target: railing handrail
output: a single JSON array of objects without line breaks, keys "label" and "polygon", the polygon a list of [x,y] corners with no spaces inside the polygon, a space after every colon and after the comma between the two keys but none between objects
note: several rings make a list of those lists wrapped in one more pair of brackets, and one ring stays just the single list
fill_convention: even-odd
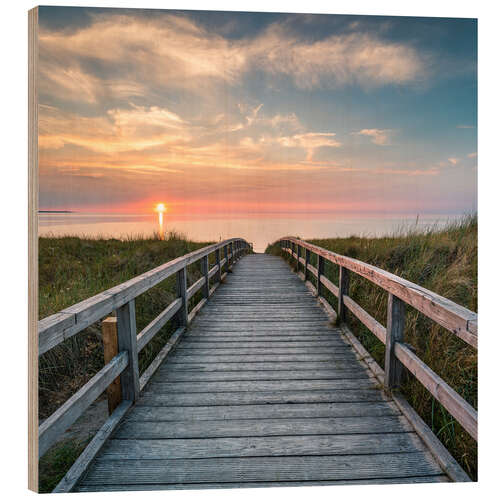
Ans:
[{"label": "railing handrail", "polygon": [[[477,411],[439,376],[414,354],[412,347],[404,343],[405,311],[405,303],[410,305],[437,323],[451,331],[477,349],[477,314],[439,295],[409,281],[374,266],[355,259],[338,254],[294,237],[283,237],[275,242],[285,252],[289,253],[296,261],[296,269],[298,273],[301,263],[304,269],[304,278],[307,283],[309,274],[315,275],[316,280],[317,294],[320,298],[322,285],[338,298],[338,310],[336,314],[342,324],[345,320],[345,311],[348,310],[370,330],[385,346],[385,362],[384,385],[388,391],[401,386],[402,366],[406,367],[429,392],[439,401],[473,438],[477,440]],[[349,296],[349,274],[350,270],[388,291],[387,326],[382,325]],[[332,283],[324,274],[324,259],[339,265],[339,287]],[[310,264],[311,251],[318,256],[317,268]],[[301,248],[305,249],[305,255],[301,258]],[[329,303],[327,307],[333,309]]]},{"label": "railing handrail", "polygon": [[147,291],[186,266],[194,263],[213,252],[234,242],[240,241],[248,245],[243,238],[232,238],[207,246],[171,260],[155,268],[66,308],[38,321],[39,356],[51,349],[67,338],[74,335],[126,303]]},{"label": "railing handrail", "polygon": [[288,236],[279,239],[275,243],[288,240],[323,257],[323,258],[352,271],[374,283],[402,300],[442,326],[455,334],[477,349],[477,332],[478,314],[458,304],[423,287],[375,266],[353,258],[345,256],[312,244],[295,237]]}]

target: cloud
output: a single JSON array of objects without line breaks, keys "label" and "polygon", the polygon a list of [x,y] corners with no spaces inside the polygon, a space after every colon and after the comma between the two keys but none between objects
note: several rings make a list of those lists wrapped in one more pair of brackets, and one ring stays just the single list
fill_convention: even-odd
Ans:
[{"label": "cloud", "polygon": [[269,27],[264,35],[256,39],[249,49],[249,53],[253,60],[264,69],[272,73],[288,75],[301,88],[309,88],[322,87],[329,88],[354,84],[367,88],[383,86],[389,84],[411,84],[426,78],[428,74],[427,58],[419,54],[415,49],[408,45],[383,40],[373,35],[358,33],[328,37],[314,42],[298,39],[289,34],[286,25],[273,24]]},{"label": "cloud", "polygon": [[476,126],[470,125],[457,125],[456,129],[474,129],[475,127]]},{"label": "cloud", "polygon": [[423,55],[410,45],[386,40],[364,33],[353,33],[328,37],[315,41],[292,34],[285,23],[274,23],[257,36],[234,40],[226,38],[204,28],[185,16],[165,14],[151,20],[129,14],[101,14],[95,14],[90,25],[75,31],[51,31],[45,28],[40,31],[40,65],[41,87],[45,93],[61,98],[92,103],[112,97],[120,98],[145,95],[152,89],[180,88],[205,93],[215,84],[237,85],[252,71],[262,71],[270,78],[281,75],[287,77],[300,88],[335,87],[355,84],[367,88],[389,85],[413,84],[428,77],[428,56]]},{"label": "cloud", "polygon": [[39,114],[39,148],[44,149],[61,149],[65,144],[83,147],[91,151],[105,153],[139,150],[167,144],[184,144],[192,139],[186,123],[179,116],[164,108],[154,107],[140,107],[136,106],[131,109],[112,109],[107,112],[107,116],[87,117],[68,112],[64,112],[50,106],[41,106]]},{"label": "cloud", "polygon": [[457,165],[460,161],[460,159],[459,158],[451,157],[449,159],[448,157],[448,162],[452,164],[453,165]]},{"label": "cloud", "polygon": [[469,159],[470,158],[477,158],[477,152],[472,152],[474,153],[471,153],[467,155]]},{"label": "cloud", "polygon": [[391,129],[363,129],[357,132],[353,133],[359,135],[367,136],[371,138],[371,142],[377,145],[384,146],[390,144],[390,137],[393,132]]}]

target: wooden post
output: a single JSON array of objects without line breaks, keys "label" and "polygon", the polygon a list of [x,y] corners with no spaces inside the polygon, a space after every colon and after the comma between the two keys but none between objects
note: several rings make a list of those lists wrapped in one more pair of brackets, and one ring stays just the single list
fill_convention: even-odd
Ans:
[{"label": "wooden post", "polygon": [[307,282],[308,280],[308,268],[310,261],[310,250],[306,248],[305,255],[304,276],[304,281]]},{"label": "wooden post", "polygon": [[179,326],[187,326],[188,322],[188,313],[187,290],[187,272],[186,267],[184,267],[178,271],[176,275],[177,277],[177,296],[182,299],[182,304],[181,308],[177,314],[178,322]]},{"label": "wooden post", "polygon": [[318,259],[317,272],[318,272],[317,277],[317,296],[320,297],[321,295],[321,277],[324,273],[324,258],[320,255],[318,255]]},{"label": "wooden post", "polygon": [[208,299],[209,295],[210,286],[209,273],[209,268],[208,255],[203,257],[202,262],[202,272],[205,278],[204,285],[203,289],[204,297]]},{"label": "wooden post", "polygon": [[298,243],[297,245],[297,259],[295,269],[296,272],[299,272],[300,268],[301,247]]},{"label": "wooden post", "polygon": [[226,273],[229,269],[228,252],[228,246],[227,243],[224,247],[224,253],[225,263],[225,267]]},{"label": "wooden post", "polygon": [[[101,323],[102,336],[103,342],[104,360],[105,364],[109,363],[118,353],[117,317],[111,316],[104,319]],[[106,390],[108,406],[108,414],[111,415],[116,407],[122,402],[122,393],[120,377],[117,377],[108,387]]]},{"label": "wooden post", "polygon": [[234,262],[234,246],[232,241],[230,244],[230,259],[231,267],[233,266]]},{"label": "wooden post", "polygon": [[384,381],[387,389],[391,389],[400,386],[402,375],[402,364],[396,357],[394,353],[394,346],[396,342],[404,342],[405,312],[405,303],[389,292],[388,300],[385,358],[385,377]]},{"label": "wooden post", "polygon": [[136,401],[139,395],[140,388],[139,381],[139,369],[137,345],[136,323],[135,310],[135,300],[133,299],[116,310],[117,318],[118,351],[128,351],[128,366],[122,373],[120,377],[122,390],[122,396],[123,400]]},{"label": "wooden post", "polygon": [[220,248],[217,248],[215,252],[217,269],[216,275],[216,279],[220,284],[221,280],[221,276],[220,253]]},{"label": "wooden post", "polygon": [[338,317],[340,322],[345,322],[346,314],[346,309],[344,303],[343,296],[349,294],[349,287],[350,275],[349,270],[342,266],[339,266],[339,282],[338,305]]}]

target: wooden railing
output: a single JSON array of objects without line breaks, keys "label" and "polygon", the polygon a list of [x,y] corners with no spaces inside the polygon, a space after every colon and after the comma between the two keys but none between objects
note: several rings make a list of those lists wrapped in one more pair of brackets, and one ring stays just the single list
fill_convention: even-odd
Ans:
[{"label": "wooden railing", "polygon": [[[55,491],[68,491],[80,475],[90,458],[94,456],[102,444],[137,397],[158,366],[175,344],[195,315],[203,306],[224,278],[234,262],[250,249],[250,245],[243,239],[233,238],[200,249],[170,261],[154,269],[65,309],[38,322],[39,356],[101,319],[116,311],[117,352],[96,375],[39,426],[38,435],[39,456],[43,455],[63,432],[76,421],[89,406],[119,377],[121,388],[121,400],[101,430],[97,434]],[[140,332],[136,334],[135,298],[175,274],[177,278],[177,298]],[[156,357],[140,377],[138,355],[169,320],[175,320],[177,329]],[[187,288],[187,266],[201,261],[202,277]],[[189,301],[201,289],[204,297],[189,311]],[[210,255],[215,253],[215,265],[209,268]]]},{"label": "wooden railing", "polygon": [[[336,313],[340,322],[344,322],[347,309],[370,330],[385,346],[385,361],[384,384],[388,391],[401,385],[402,367],[406,367],[432,395],[436,400],[440,402],[474,439],[477,440],[477,411],[421,360],[415,353],[413,348],[404,342],[405,312],[405,304],[408,304],[477,349],[477,314],[453,302],[422,287],[381,269],[352,258],[335,253],[293,237],[285,237],[278,240],[281,250],[295,258],[295,268],[298,272],[303,265],[305,281],[312,275],[316,278],[317,295],[321,297],[323,287],[330,291],[338,300]],[[379,286],[388,292],[388,302],[386,326],[382,325],[349,296],[349,279],[351,271]],[[339,286],[332,283],[324,274],[325,260],[339,266]],[[311,266],[311,254],[317,255],[317,267]]]}]

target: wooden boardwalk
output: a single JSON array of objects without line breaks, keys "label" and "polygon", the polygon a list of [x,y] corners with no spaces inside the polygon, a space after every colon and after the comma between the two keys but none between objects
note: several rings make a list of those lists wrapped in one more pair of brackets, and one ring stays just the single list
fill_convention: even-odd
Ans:
[{"label": "wooden boardwalk", "polygon": [[244,256],[191,324],[174,351],[167,357],[77,485],[77,491],[131,490],[333,484],[429,482],[449,480],[409,423],[343,337],[339,329],[331,326],[327,316],[312,293],[281,258],[262,254]]}]

